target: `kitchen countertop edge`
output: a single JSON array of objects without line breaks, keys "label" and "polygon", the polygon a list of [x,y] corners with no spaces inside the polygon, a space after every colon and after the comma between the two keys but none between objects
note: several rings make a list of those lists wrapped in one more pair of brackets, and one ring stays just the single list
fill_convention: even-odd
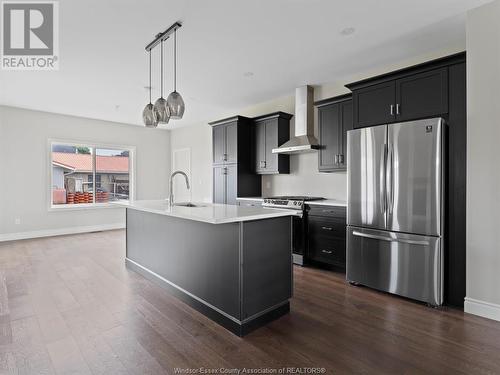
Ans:
[{"label": "kitchen countertop edge", "polygon": [[[160,205],[166,201],[143,200],[131,202],[112,202],[111,204],[121,207],[146,212],[179,218],[189,220],[203,222],[213,224],[222,224],[242,222],[283,217],[290,216],[295,216],[296,214],[290,210],[269,208],[252,208],[233,205],[227,205],[207,203],[202,203],[205,207],[195,207],[195,208],[176,206],[172,208],[178,212],[167,211],[163,208],[148,207],[143,204],[156,204]],[[235,212],[226,216],[214,217],[214,213],[206,214],[205,217],[193,215],[191,210],[201,210],[209,208],[216,208],[223,209],[225,205]],[[265,213],[263,210],[270,211]],[[202,211],[198,213],[204,213]]]}]

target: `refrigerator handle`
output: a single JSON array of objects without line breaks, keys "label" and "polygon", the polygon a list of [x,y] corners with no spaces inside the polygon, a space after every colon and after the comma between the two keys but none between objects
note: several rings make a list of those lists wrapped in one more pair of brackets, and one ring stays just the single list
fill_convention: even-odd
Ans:
[{"label": "refrigerator handle", "polygon": [[354,231],[351,233],[355,236],[365,238],[380,240],[390,242],[398,242],[407,244],[416,245],[429,246],[429,241],[421,240],[414,240],[398,238],[388,237],[383,236],[379,235],[364,233],[358,231]]},{"label": "refrigerator handle", "polygon": [[381,160],[380,177],[380,201],[382,202],[381,207],[381,212],[385,214],[387,210],[387,199],[386,186],[387,188],[386,182],[387,178],[386,174],[387,168],[386,169],[387,164],[387,160],[388,152],[387,144],[384,144],[384,148],[382,154]]},{"label": "refrigerator handle", "polygon": [[386,168],[386,182],[385,180],[386,188],[386,204],[388,213],[392,216],[393,210],[393,156],[394,154],[393,147],[388,145]]},{"label": "refrigerator handle", "polygon": [[394,149],[395,148],[391,147],[390,162],[390,184],[391,188],[390,189],[390,205],[389,212],[392,216],[393,213],[394,205],[394,189],[395,191],[394,182]]}]

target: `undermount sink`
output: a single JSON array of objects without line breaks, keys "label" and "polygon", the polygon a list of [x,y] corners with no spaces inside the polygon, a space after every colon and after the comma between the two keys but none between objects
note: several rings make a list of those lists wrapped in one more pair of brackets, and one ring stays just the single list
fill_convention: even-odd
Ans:
[{"label": "undermount sink", "polygon": [[189,202],[186,202],[182,203],[174,203],[174,206],[189,207],[207,207],[204,205],[196,204]]}]

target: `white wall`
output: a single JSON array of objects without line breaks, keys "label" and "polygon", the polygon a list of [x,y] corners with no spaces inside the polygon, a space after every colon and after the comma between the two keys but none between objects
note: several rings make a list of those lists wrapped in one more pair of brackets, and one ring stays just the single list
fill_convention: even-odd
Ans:
[{"label": "white wall", "polygon": [[[294,89],[292,88],[289,96],[262,103],[230,113],[221,113],[218,118],[207,119],[206,123],[191,127],[172,130],[171,135],[171,146],[172,150],[179,148],[192,147],[191,171],[194,184],[192,195],[194,201],[210,201],[212,197],[211,154],[212,143],[211,136],[211,129],[208,122],[232,116],[237,114],[252,117],[278,111],[283,111],[293,114],[295,102],[294,97]],[[290,155],[290,174],[284,175],[263,176],[263,195],[296,194],[316,195],[334,199],[345,200],[347,195],[346,172],[324,173],[318,173],[318,158],[317,153]],[[351,82],[384,73],[462,51],[466,48],[462,45],[397,62],[389,66],[375,67],[369,71],[363,72],[355,76],[345,77],[341,82],[319,85],[314,85],[315,90],[314,99],[319,100],[343,94],[350,92],[344,87],[345,83]],[[317,137],[317,111],[315,111],[315,132]],[[291,121],[291,133],[293,136],[294,126],[294,119]]]},{"label": "white wall", "polygon": [[465,311],[500,320],[500,162],[500,150],[498,145],[500,135],[500,2],[496,1],[469,12],[467,18],[467,114],[468,118],[467,147],[467,294],[465,305]]},{"label": "white wall", "polygon": [[[136,168],[136,199],[145,199],[166,198],[168,194],[167,177],[170,171],[170,136],[169,131],[81,118],[0,106],[0,240],[23,237],[25,233],[42,234],[51,232],[64,233],[84,227],[112,227],[124,224],[124,209],[118,208],[91,209],[71,211],[48,211],[48,190],[51,186],[48,161],[48,139],[52,138],[97,143],[136,146],[135,164]],[[20,219],[21,224],[15,224],[16,217]]]}]

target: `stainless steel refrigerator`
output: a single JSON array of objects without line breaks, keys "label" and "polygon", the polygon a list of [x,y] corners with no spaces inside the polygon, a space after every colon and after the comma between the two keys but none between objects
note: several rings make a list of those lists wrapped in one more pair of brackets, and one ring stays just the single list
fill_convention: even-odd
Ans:
[{"label": "stainless steel refrigerator", "polygon": [[348,132],[348,152],[347,269],[346,277],[349,282],[357,283],[438,306],[443,303],[443,235],[444,221],[443,217],[444,169],[444,121],[440,118],[428,119],[352,130]]}]

